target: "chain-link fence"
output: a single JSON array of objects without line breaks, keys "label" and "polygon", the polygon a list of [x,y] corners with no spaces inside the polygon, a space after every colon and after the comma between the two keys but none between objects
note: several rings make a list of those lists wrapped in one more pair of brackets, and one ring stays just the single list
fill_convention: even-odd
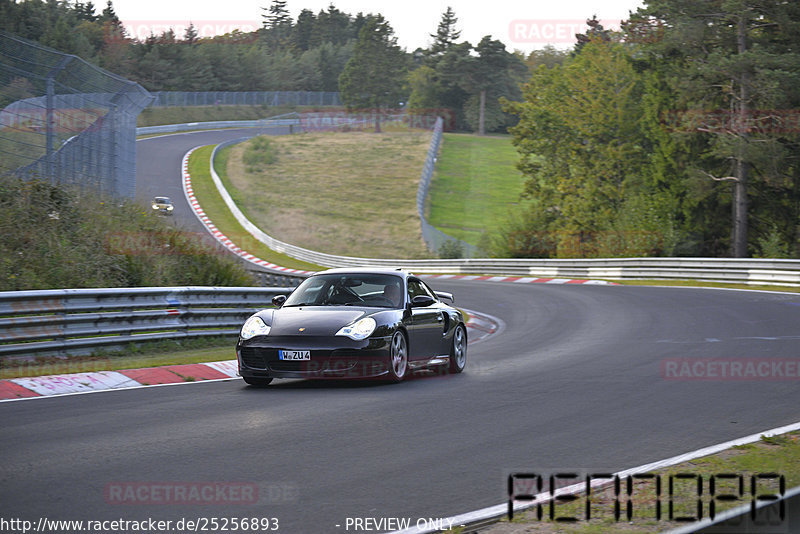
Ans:
[{"label": "chain-link fence", "polygon": [[417,194],[417,208],[421,222],[422,236],[429,250],[443,257],[456,258],[460,257],[467,258],[475,257],[477,250],[475,246],[446,234],[430,224],[425,215],[425,205],[443,133],[443,120],[440,116],[436,121],[431,142],[423,168]]},{"label": "chain-link fence", "polygon": [[14,174],[25,179],[38,179],[61,185],[78,185],[115,197],[133,197],[135,193],[135,137],[136,117],[153,97],[139,85],[94,66],[75,56],[64,54],[0,31],[0,175]]},{"label": "chain-link fence", "polygon": [[261,91],[239,92],[197,92],[163,91],[161,92],[153,92],[154,99],[149,107],[170,107],[234,105],[294,106],[342,106],[338,92],[288,91],[279,91],[265,92]]}]

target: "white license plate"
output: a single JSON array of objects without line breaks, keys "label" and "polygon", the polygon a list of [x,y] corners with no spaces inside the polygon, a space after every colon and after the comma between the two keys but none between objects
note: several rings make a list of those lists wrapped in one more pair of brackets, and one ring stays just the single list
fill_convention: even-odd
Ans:
[{"label": "white license plate", "polygon": [[299,351],[283,350],[279,350],[279,360],[310,360],[311,358],[310,351]]}]

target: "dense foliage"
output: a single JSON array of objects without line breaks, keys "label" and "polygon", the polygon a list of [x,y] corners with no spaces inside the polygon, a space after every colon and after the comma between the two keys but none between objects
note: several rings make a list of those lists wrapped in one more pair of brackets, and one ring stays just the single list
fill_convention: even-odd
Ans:
[{"label": "dense foliage", "polygon": [[[450,128],[483,132],[511,132],[521,156],[519,167],[527,179],[523,193],[533,208],[509,221],[491,251],[497,256],[536,257],[644,256],[658,255],[800,257],[800,2],[781,0],[649,0],[616,32],[608,31],[594,18],[571,51],[544,48],[526,56],[508,51],[489,35],[475,45],[461,40],[456,12],[447,7],[426,48],[409,53],[396,46],[389,23],[377,14],[346,14],[332,5],[316,14],[305,8],[294,21],[283,0],[272,0],[263,10],[263,28],[250,34],[236,32],[213,38],[200,38],[191,26],[182,37],[170,31],[140,41],[126,36],[110,2],[99,13],[91,2],[48,0],[0,0],[0,28],[58,49],[79,55],[155,90],[305,90],[340,91],[349,107],[393,107],[394,101],[414,110],[435,110],[446,117]],[[24,95],[23,88],[7,87],[4,93]]]},{"label": "dense foliage", "polygon": [[503,45],[487,36],[476,48],[467,42],[456,43],[461,33],[456,29],[457,18],[451,7],[446,10],[428,49],[409,53],[395,45],[390,24],[379,14],[346,14],[332,5],[316,13],[304,8],[294,21],[288,12],[286,0],[272,0],[262,11],[263,27],[251,34],[237,31],[211,38],[201,38],[191,24],[181,36],[171,30],[139,40],[127,35],[109,0],[100,14],[91,2],[52,0],[0,0],[0,29],[83,58],[156,91],[342,91],[349,107],[398,107],[408,103],[415,109],[437,110],[449,117],[448,128],[478,130],[480,93],[484,91],[486,131],[502,131],[516,119],[500,110],[499,97],[514,99],[520,97],[519,84],[527,75],[524,59],[506,51]]},{"label": "dense foliage", "polygon": [[[380,14],[368,19],[360,31],[353,55],[346,65],[339,79],[340,94],[342,99],[349,108],[378,110],[397,107],[403,97],[402,83],[407,70],[405,54],[396,43],[391,27]],[[375,132],[381,132],[379,114],[375,113]]]},{"label": "dense foliage", "polygon": [[494,253],[501,256],[538,257],[646,256],[660,255],[800,257],[800,32],[800,3],[777,0],[651,0],[615,35],[595,22],[570,55],[561,62],[541,62],[524,88],[525,102],[506,105],[520,120],[511,131],[522,158],[519,167],[527,178],[524,194],[532,199],[533,208],[522,218],[509,222]]},{"label": "dense foliage", "polygon": [[84,192],[72,192],[37,181],[25,182],[6,177],[0,179],[0,249],[0,291],[63,288],[203,285],[208,286],[252,286],[252,279],[230,255],[206,242],[208,236],[180,233],[167,220],[136,204],[115,202]]}]

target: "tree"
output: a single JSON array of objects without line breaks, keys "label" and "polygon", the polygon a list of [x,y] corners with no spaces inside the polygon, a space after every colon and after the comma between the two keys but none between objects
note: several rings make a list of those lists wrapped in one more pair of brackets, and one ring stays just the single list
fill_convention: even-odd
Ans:
[{"label": "tree", "polygon": [[359,33],[359,37],[354,49],[352,58],[348,61],[339,79],[339,88],[342,100],[350,108],[371,108],[375,114],[375,133],[380,132],[380,118],[382,109],[395,106],[402,97],[402,86],[407,68],[405,54],[397,44],[391,27],[381,14],[367,19]]},{"label": "tree", "polygon": [[575,54],[579,53],[585,45],[594,40],[604,42],[608,42],[612,40],[611,31],[604,28],[595,15],[593,15],[592,19],[587,19],[586,23],[589,28],[585,34],[575,34],[576,40],[576,44],[572,53]]},{"label": "tree", "polygon": [[580,53],[566,61],[563,66],[539,67],[525,88],[525,102],[509,104],[509,109],[519,116],[519,124],[510,129],[522,158],[519,167],[526,177],[525,194],[533,200],[532,212],[505,237],[518,250],[530,250],[538,254],[568,257],[630,255],[649,255],[662,252],[664,236],[671,232],[670,211],[659,211],[660,193],[642,182],[648,160],[641,145],[643,136],[640,128],[642,81],[631,62],[629,53],[622,44],[596,39],[585,44]]},{"label": "tree", "polygon": [[638,25],[668,29],[658,41],[647,45],[646,50],[656,57],[669,57],[684,64],[683,76],[674,84],[683,102],[684,124],[678,125],[683,131],[697,134],[699,141],[708,143],[709,158],[696,167],[697,174],[718,182],[732,184],[731,217],[731,255],[742,258],[748,255],[750,216],[753,191],[779,185],[791,188],[792,155],[797,143],[778,129],[760,126],[777,123],[774,110],[797,105],[797,99],[790,98],[800,81],[800,56],[796,50],[800,8],[797,2],[774,0],[696,0],[653,0],[637,14]]},{"label": "tree", "polygon": [[445,12],[443,13],[435,34],[429,34],[434,40],[428,51],[429,66],[434,66],[442,56],[460,38],[461,32],[456,30],[455,26],[458,20],[452,8],[448,6]]},{"label": "tree", "polygon": [[467,120],[480,135],[485,135],[487,127],[487,117],[490,118],[489,129],[493,130],[507,123],[499,101],[502,96],[514,101],[522,97],[518,85],[522,80],[523,74],[527,74],[527,68],[519,57],[507,52],[503,43],[486,35],[475,48],[478,57],[468,56],[462,57],[458,64],[461,85],[470,95],[464,107]]},{"label": "tree", "polygon": [[436,82],[436,73],[431,67],[424,65],[408,73],[408,82],[411,89],[411,93],[409,97],[407,107],[411,110],[419,110],[435,108],[439,106],[439,88]]},{"label": "tree", "polygon": [[348,40],[359,37],[357,32],[354,36],[350,27],[351,23],[351,19],[349,15],[340,11],[332,4],[330,4],[327,12],[322,10],[318,13],[311,41],[311,46],[317,46],[323,43],[328,42],[337,45],[345,44]]},{"label": "tree", "polygon": [[286,0],[273,0],[269,8],[262,8],[266,13],[262,14],[262,24],[266,41],[269,49],[273,51],[288,44],[292,28],[292,20],[286,5]]},{"label": "tree", "polygon": [[185,30],[183,38],[183,42],[189,45],[193,45],[197,43],[198,39],[199,39],[197,30],[192,21],[189,25]]},{"label": "tree", "polygon": [[312,37],[316,20],[316,17],[312,11],[308,9],[303,9],[298,16],[296,23],[292,30],[292,43],[295,48],[300,51],[308,51],[311,47]]},{"label": "tree", "polygon": [[570,54],[568,51],[560,50],[549,44],[544,47],[545,48],[531,51],[524,61],[531,71],[535,70],[540,65],[545,65],[548,69],[556,65],[562,65],[564,61]]}]

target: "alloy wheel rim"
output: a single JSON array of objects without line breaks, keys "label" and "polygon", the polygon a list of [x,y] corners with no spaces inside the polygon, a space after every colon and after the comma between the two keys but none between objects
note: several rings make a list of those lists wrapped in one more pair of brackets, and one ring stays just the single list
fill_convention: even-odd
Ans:
[{"label": "alloy wheel rim", "polygon": [[455,334],[456,337],[455,342],[454,358],[459,368],[463,367],[465,363],[464,339],[462,330],[458,328]]},{"label": "alloy wheel rim", "polygon": [[399,377],[403,376],[405,374],[406,364],[406,357],[405,340],[402,334],[399,333],[395,335],[392,348],[392,364],[395,375]]}]

